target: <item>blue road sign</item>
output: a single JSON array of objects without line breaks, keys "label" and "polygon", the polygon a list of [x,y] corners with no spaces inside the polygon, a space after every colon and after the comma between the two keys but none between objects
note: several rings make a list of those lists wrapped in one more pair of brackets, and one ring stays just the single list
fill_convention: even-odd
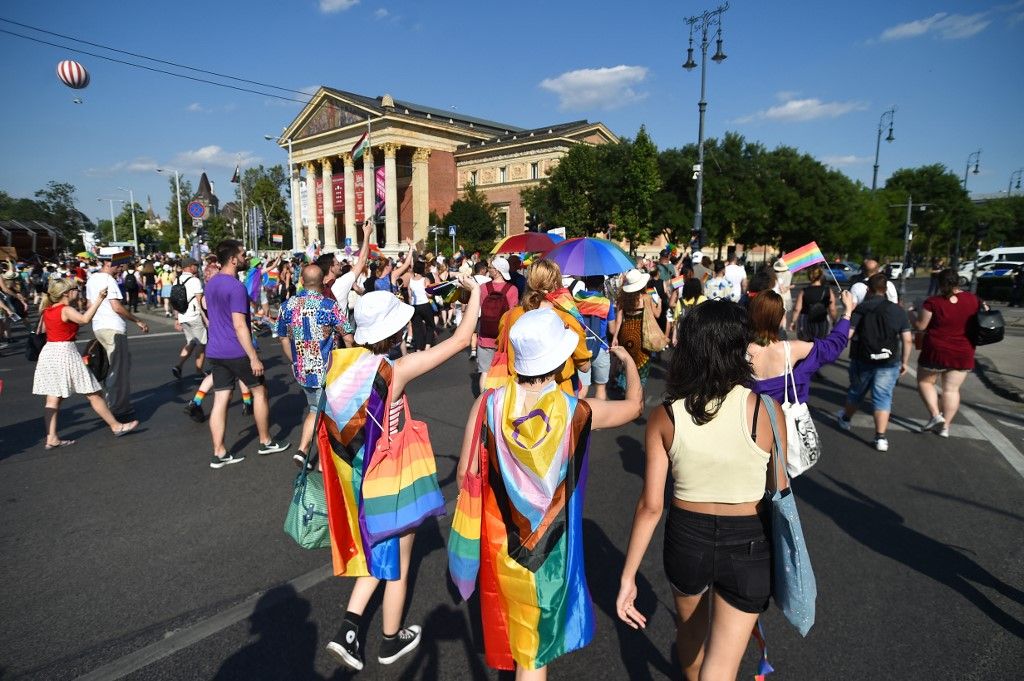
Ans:
[{"label": "blue road sign", "polygon": [[448,229],[448,235],[453,237],[456,236],[456,226],[454,225],[450,225]]},{"label": "blue road sign", "polygon": [[200,201],[193,201],[188,204],[187,211],[192,218],[204,218],[206,214],[206,208]]}]

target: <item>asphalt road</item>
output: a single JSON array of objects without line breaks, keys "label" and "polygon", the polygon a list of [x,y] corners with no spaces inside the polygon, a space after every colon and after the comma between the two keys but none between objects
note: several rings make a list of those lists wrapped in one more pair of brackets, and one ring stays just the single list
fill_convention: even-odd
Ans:
[{"label": "asphalt road", "polygon": [[[133,679],[350,679],[322,649],[340,624],[351,581],[330,577],[328,551],[303,551],[281,532],[295,470],[288,454],[257,457],[252,421],[231,405],[228,446],[249,456],[244,463],[219,470],[208,469],[209,432],[180,411],[197,384],[192,376],[176,382],[167,369],[181,341],[159,320],[149,338],[132,338],[134,400],[144,426],[129,437],[114,439],[80,397],[69,400],[61,414],[61,435],[79,440],[72,448],[44,451],[40,399],[30,395],[33,368],[19,356],[0,357],[0,504],[4,515],[0,530],[0,679],[128,678]],[[833,428],[830,418],[846,392],[845,358],[813,387],[811,404],[824,443],[822,462],[793,483],[819,586],[817,623],[803,640],[773,607],[764,619],[776,679],[1014,679],[1024,647],[1024,478],[1003,458],[1004,441],[1024,450],[1024,409],[990,394],[972,375],[963,395],[972,417],[959,414],[949,440],[908,430],[926,416],[909,375],[898,386],[888,454],[875,452],[868,418],[858,418],[850,435]],[[671,594],[661,568],[661,531],[657,533],[642,568],[640,606],[650,617],[645,633],[616,624],[614,602],[635,500],[641,488],[643,422],[593,434],[584,529],[588,578],[597,613],[597,633],[591,646],[554,662],[551,678],[638,679],[678,678],[671,650],[674,628]],[[425,524],[416,537],[407,621],[425,625],[424,642],[415,654],[388,668],[374,661],[380,628],[379,600],[373,604],[363,679],[510,679],[483,667],[479,627],[473,608],[457,602],[447,581],[444,545],[450,520]],[[455,499],[454,466],[471,396],[468,362],[463,354],[411,387],[413,413],[428,424],[448,505]],[[303,401],[276,346],[267,338],[263,343],[272,399],[273,434],[297,442]],[[664,382],[657,366],[648,387],[648,404],[657,403]],[[740,678],[753,674],[757,657],[750,648]]]}]

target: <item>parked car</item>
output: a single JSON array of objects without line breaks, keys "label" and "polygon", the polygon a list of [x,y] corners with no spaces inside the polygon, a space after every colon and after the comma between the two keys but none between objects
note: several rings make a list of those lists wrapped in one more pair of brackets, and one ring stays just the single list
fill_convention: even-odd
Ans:
[{"label": "parked car", "polygon": [[912,278],[915,276],[915,270],[913,266],[904,267],[903,263],[897,262],[890,262],[884,268],[889,279]]},{"label": "parked car", "polygon": [[[1004,260],[998,261],[991,261],[983,263],[979,266],[976,279],[999,277],[1009,277],[1015,267],[1020,264],[1020,261]],[[962,267],[958,273],[961,287],[969,286],[971,281],[973,270],[973,266],[970,268]]]},{"label": "parked car", "polygon": [[841,284],[850,284],[860,273],[860,267],[852,263],[843,261],[843,262],[828,263],[828,267],[834,275],[837,282]]}]

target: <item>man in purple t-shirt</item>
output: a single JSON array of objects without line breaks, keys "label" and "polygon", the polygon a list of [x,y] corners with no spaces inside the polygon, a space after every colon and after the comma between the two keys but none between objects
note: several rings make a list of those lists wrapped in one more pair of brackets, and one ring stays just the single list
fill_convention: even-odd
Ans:
[{"label": "man in purple t-shirt", "polygon": [[228,406],[235,381],[239,380],[252,388],[254,417],[259,436],[259,454],[268,454],[285,450],[290,443],[273,441],[269,432],[269,402],[264,376],[264,368],[252,341],[249,297],[245,287],[238,279],[238,272],[247,269],[248,265],[241,242],[229,239],[218,243],[216,251],[221,270],[206,283],[205,297],[209,322],[207,352],[213,375],[214,403],[209,420],[214,449],[210,464],[215,469],[242,461],[245,456],[228,453],[224,441]]}]

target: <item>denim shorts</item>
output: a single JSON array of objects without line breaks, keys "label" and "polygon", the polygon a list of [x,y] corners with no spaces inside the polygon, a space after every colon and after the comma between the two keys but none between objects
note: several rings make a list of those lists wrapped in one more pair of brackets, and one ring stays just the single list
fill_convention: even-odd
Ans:
[{"label": "denim shorts", "polygon": [[306,399],[309,412],[314,414],[318,411],[321,398],[323,392],[323,388],[311,388],[303,386],[301,387]]},{"label": "denim shorts", "polygon": [[869,389],[871,390],[873,407],[875,411],[891,412],[892,403],[894,390],[900,375],[900,363],[878,365],[851,358],[849,370],[850,388],[846,397],[850,404],[859,405]]},{"label": "denim shorts", "polygon": [[611,363],[609,350],[603,347],[598,350],[591,360],[591,373],[592,383],[599,385],[607,384],[609,380]]},{"label": "denim shorts", "polygon": [[665,529],[663,560],[665,572],[674,591],[683,595],[694,596],[702,594],[710,588],[732,606],[746,613],[762,613],[767,609],[771,592],[771,549],[769,535],[769,518],[767,514],[748,516],[719,516],[688,511],[673,505],[670,509]]}]

